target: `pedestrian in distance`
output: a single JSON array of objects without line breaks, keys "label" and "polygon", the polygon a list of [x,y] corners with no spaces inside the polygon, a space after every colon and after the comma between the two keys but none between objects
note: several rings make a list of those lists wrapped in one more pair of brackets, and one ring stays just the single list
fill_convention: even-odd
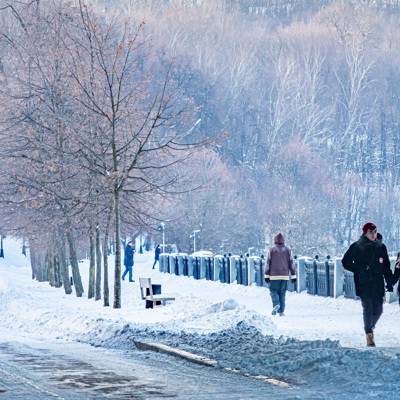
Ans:
[{"label": "pedestrian in distance", "polygon": [[[400,277],[400,252],[397,254],[397,258],[394,272],[393,283],[392,281],[393,286],[399,281]],[[400,285],[399,283],[397,290],[398,291],[399,303],[400,305]]]},{"label": "pedestrian in distance", "polygon": [[353,243],[346,252],[342,260],[343,267],[347,270],[353,272],[355,285],[356,295],[360,297],[363,310],[364,331],[366,336],[366,342],[368,347],[376,347],[375,341],[374,332],[377,323],[383,312],[383,304],[385,293],[385,280],[387,291],[393,291],[393,275],[390,266],[390,262],[386,247],[381,240],[377,239],[377,227],[373,222],[367,222],[362,229],[362,234],[359,240]]},{"label": "pedestrian in distance", "polygon": [[273,306],[272,315],[279,313],[280,316],[284,316],[285,308],[285,298],[288,285],[289,279],[296,285],[296,269],[290,248],[285,245],[284,236],[279,232],[274,239],[274,246],[269,249],[268,255],[265,268],[265,280],[269,287],[271,297]]},{"label": "pedestrian in distance", "polygon": [[134,254],[135,252],[133,241],[129,241],[126,247],[125,246],[124,261],[125,270],[122,276],[122,280],[124,280],[126,275],[129,274],[129,282],[134,282],[133,277]]},{"label": "pedestrian in distance", "polygon": [[158,244],[155,249],[155,254],[154,261],[152,269],[155,269],[155,264],[156,266],[157,262],[159,262],[160,255],[161,253],[160,244]]}]

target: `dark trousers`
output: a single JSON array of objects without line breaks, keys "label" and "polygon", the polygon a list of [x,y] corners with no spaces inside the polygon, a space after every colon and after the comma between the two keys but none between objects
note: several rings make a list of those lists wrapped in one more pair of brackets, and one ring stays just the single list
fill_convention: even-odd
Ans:
[{"label": "dark trousers", "polygon": [[159,263],[159,259],[155,259],[154,262],[152,269],[153,268],[154,269],[156,264],[157,264],[158,261]]},{"label": "dark trousers", "polygon": [[271,280],[269,285],[270,293],[272,301],[274,307],[279,304],[279,313],[283,313],[285,310],[285,297],[287,289],[288,284],[288,280]]},{"label": "dark trousers", "polygon": [[125,265],[125,270],[122,276],[122,278],[123,280],[128,273],[129,275],[129,281],[132,281],[133,279],[132,274],[133,270],[133,266],[129,266]]},{"label": "dark trousers", "polygon": [[363,309],[364,329],[366,334],[372,333],[375,326],[381,316],[383,312],[383,298],[378,296],[373,296],[369,297],[362,297],[361,300]]}]

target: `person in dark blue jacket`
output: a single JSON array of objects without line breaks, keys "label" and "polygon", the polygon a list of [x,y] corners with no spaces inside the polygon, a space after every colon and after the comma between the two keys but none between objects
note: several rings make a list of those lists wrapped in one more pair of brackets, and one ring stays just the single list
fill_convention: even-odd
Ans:
[{"label": "person in dark blue jacket", "polygon": [[122,280],[124,280],[126,275],[129,274],[129,282],[134,282],[132,275],[133,266],[134,264],[134,256],[135,250],[133,246],[133,241],[129,241],[125,249],[124,260],[125,271],[124,272],[122,276]]},{"label": "person in dark blue jacket", "polygon": [[152,269],[154,269],[156,264],[157,264],[158,261],[159,263],[160,254],[161,252],[160,245],[158,244],[155,249],[155,254],[154,263]]}]

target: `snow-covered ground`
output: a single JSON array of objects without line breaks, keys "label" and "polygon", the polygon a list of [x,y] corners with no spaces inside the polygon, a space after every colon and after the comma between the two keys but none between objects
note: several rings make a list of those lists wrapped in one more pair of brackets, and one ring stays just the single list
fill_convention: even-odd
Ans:
[{"label": "snow-covered ground", "polygon": [[[134,272],[135,283],[122,282],[122,309],[104,308],[101,302],[64,294],[63,289],[52,288],[46,283],[40,283],[32,280],[28,260],[20,254],[21,245],[10,239],[5,242],[6,258],[0,262],[0,310],[2,335],[36,336],[45,339],[59,338],[77,340],[86,337],[103,341],[128,325],[137,329],[147,328],[161,331],[205,333],[229,328],[243,321],[267,335],[291,337],[302,340],[339,340],[343,346],[362,348],[366,345],[363,333],[361,306],[359,302],[343,298],[335,299],[312,296],[305,294],[288,293],[286,317],[271,317],[271,302],[267,288],[232,285],[164,274],[152,269],[152,253],[136,254]],[[400,343],[398,328],[400,324],[400,310],[398,304],[385,304],[384,313],[376,328],[376,342],[379,347],[398,347]],[[161,283],[163,293],[175,295],[177,300],[165,306],[146,310],[141,299],[138,281],[139,276],[152,278],[152,283]],[[86,261],[80,264],[85,289],[87,289],[88,265]],[[110,288],[112,293],[112,269],[110,268]]]}]

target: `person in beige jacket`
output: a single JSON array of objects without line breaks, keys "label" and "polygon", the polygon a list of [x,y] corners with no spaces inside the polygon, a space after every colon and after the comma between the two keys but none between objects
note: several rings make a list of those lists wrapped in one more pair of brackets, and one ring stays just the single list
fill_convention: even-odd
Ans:
[{"label": "person in beige jacket", "polygon": [[285,307],[285,299],[289,278],[294,284],[296,281],[296,267],[289,247],[285,246],[284,236],[280,233],[275,236],[274,241],[275,245],[269,249],[268,255],[265,268],[265,280],[269,287],[271,297],[273,305],[272,315],[279,313],[280,317],[284,315]]}]

